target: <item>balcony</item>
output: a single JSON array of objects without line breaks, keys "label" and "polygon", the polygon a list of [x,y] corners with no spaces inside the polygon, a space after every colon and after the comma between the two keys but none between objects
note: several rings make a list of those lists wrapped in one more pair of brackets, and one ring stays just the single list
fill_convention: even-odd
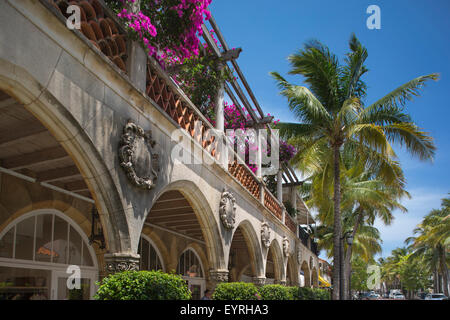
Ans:
[{"label": "balcony", "polygon": [[[128,37],[126,30],[111,9],[107,7],[103,0],[80,1],[82,0],[69,1],[39,0],[64,24],[68,16],[67,11],[68,4],[76,4],[80,7],[81,15],[81,29],[73,31],[87,43],[98,54],[115,67],[116,71],[140,89],[145,97],[149,100],[171,119],[175,125],[187,132],[189,136],[219,163],[223,163],[224,157],[231,154],[234,160],[227,164],[219,166],[228,172],[249,194],[263,205],[274,217],[296,235],[298,221],[287,214],[281,199],[272,194],[265,183],[239,157],[231,147],[224,150],[219,148],[226,138],[223,132],[214,127],[180,88],[170,75],[159,64],[154,58],[146,55],[145,60],[134,57],[131,49],[136,48],[136,43]],[[247,110],[254,124],[267,123],[261,108],[237,63],[236,58],[228,61],[237,73],[242,86],[234,78],[225,83],[224,90],[228,96],[238,108]],[[213,18],[209,22],[214,30],[224,51],[213,41],[209,32],[204,32],[203,37],[207,44],[219,58],[230,50]],[[139,69],[145,69],[144,74],[139,74]],[[203,24],[203,30],[208,31],[207,27]]]}]

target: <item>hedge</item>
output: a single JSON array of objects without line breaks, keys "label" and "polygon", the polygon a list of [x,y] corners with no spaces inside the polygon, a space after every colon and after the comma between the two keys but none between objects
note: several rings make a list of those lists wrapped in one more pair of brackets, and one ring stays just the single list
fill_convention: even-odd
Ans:
[{"label": "hedge", "polygon": [[213,295],[213,300],[254,300],[258,299],[269,300],[330,300],[330,293],[324,289],[320,289],[304,287],[290,287],[279,285],[265,285],[257,288],[253,283],[233,282],[231,283],[221,283],[217,286]]},{"label": "hedge", "polygon": [[219,283],[216,288],[213,294],[212,298],[215,300],[258,300],[261,298],[258,292],[257,288],[253,283],[235,282],[229,283]]},{"label": "hedge", "polygon": [[97,283],[99,288],[94,298],[97,300],[187,300],[191,298],[191,293],[185,280],[179,275],[163,273],[162,271],[124,271],[126,272],[115,273],[104,278],[101,283]]},{"label": "hedge", "polygon": [[292,290],[287,287],[280,285],[275,284],[271,284],[269,285],[265,285],[257,289],[260,294],[262,299],[265,300],[293,300],[293,297]]}]

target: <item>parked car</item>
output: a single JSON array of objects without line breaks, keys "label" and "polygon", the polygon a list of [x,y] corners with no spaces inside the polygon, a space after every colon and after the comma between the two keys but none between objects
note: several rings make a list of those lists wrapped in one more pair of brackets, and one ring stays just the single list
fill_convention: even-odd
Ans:
[{"label": "parked car", "polygon": [[402,294],[400,293],[402,292],[398,289],[394,289],[390,291],[389,296],[390,299],[394,299],[394,295],[398,293]]},{"label": "parked car", "polygon": [[425,299],[428,294],[429,293],[423,292],[417,294],[417,298],[420,300],[425,300]]},{"label": "parked car", "polygon": [[397,293],[399,292],[395,293],[394,292],[392,299],[397,300],[405,300],[405,296],[401,293]]},{"label": "parked car", "polygon": [[371,293],[368,295],[368,299],[371,300],[378,300],[380,299],[380,295],[376,293]]},{"label": "parked car", "polygon": [[431,294],[427,294],[425,298],[425,300],[448,300],[448,297],[441,293],[433,293]]}]

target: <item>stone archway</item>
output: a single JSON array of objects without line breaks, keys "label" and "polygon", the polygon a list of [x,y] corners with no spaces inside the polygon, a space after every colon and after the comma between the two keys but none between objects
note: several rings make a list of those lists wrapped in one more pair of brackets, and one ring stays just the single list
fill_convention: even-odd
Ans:
[{"label": "stone archway", "polygon": [[289,257],[287,262],[286,271],[286,285],[291,286],[299,286],[300,281],[299,280],[298,264],[294,261],[294,257],[290,256]]},{"label": "stone archway", "polygon": [[285,274],[284,269],[284,263],[283,254],[280,246],[277,240],[273,239],[271,243],[267,252],[265,273],[266,279],[266,283],[271,283],[271,282],[280,284],[283,279],[283,275]]},{"label": "stone archway", "polygon": [[303,261],[301,266],[300,269],[301,272],[303,277],[302,286],[305,287],[311,287],[311,278],[309,266],[307,261]]},{"label": "stone archway", "polygon": [[[74,173],[79,173],[83,179],[99,213],[107,248],[111,252],[130,252],[130,241],[128,224],[119,193],[107,167],[97,149],[85,132],[82,126],[60,102],[44,88],[25,70],[0,58],[0,90],[11,99],[15,100],[18,106],[33,116],[58,144],[61,149],[68,155],[73,162],[74,168]],[[16,130],[23,130],[23,136],[27,136],[28,127],[20,127]]]},{"label": "stone archway", "polygon": [[207,199],[199,189],[192,181],[180,180],[169,184],[160,191],[158,193],[151,209],[145,218],[144,227],[147,231],[157,235],[169,250],[168,261],[169,270],[176,268],[177,257],[184,248],[189,244],[195,248],[200,257],[204,257],[203,262],[206,274],[210,270],[226,271],[224,264],[224,257],[222,241],[214,214],[212,210],[208,205]]},{"label": "stone archway", "polygon": [[259,284],[265,281],[265,275],[264,270],[265,270],[260,242],[255,230],[254,231],[252,224],[247,220],[243,220],[234,231],[230,247],[229,259],[230,281],[234,281],[255,282]]}]

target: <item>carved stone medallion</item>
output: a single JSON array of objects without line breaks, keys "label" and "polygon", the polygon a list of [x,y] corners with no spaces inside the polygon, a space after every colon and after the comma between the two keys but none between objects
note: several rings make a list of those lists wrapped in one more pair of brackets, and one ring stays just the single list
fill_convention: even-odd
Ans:
[{"label": "carved stone medallion", "polygon": [[264,247],[269,248],[270,244],[270,235],[271,233],[270,228],[267,222],[265,221],[263,221],[261,227],[261,240]]},{"label": "carved stone medallion", "polygon": [[289,250],[290,244],[288,238],[285,236],[283,239],[282,244],[283,248],[283,252],[286,257],[289,256]]},{"label": "carved stone medallion", "polygon": [[221,196],[219,211],[220,216],[222,223],[226,229],[233,229],[235,224],[236,208],[235,202],[237,201],[235,199],[231,192],[229,192],[225,189],[224,189]]},{"label": "carved stone medallion", "polygon": [[156,143],[151,136],[151,131],[145,131],[139,126],[135,124],[132,120],[128,120],[128,121],[124,128],[119,147],[119,152],[120,164],[124,169],[128,177],[133,184],[140,188],[149,190],[154,187],[155,181],[157,179],[158,163],[158,155],[154,152],[154,147]]}]

